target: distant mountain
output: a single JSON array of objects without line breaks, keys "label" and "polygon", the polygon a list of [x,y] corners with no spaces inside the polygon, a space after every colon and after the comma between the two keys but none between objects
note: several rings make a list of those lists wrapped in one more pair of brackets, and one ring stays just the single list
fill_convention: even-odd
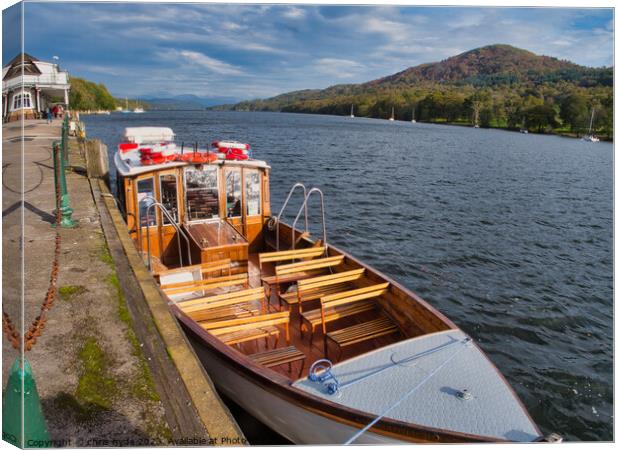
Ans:
[{"label": "distant mountain", "polygon": [[144,99],[151,107],[151,109],[199,109],[224,103],[229,103],[238,101],[238,98],[230,97],[202,97],[191,94],[184,94],[168,97],[145,97]]},{"label": "distant mountain", "polygon": [[[302,103],[311,101],[345,99],[356,104],[356,96],[399,90],[416,89],[423,88],[430,91],[442,86],[471,86],[475,88],[489,88],[516,84],[534,86],[544,83],[565,82],[584,87],[603,86],[613,86],[613,68],[590,68],[552,57],[537,55],[531,52],[508,45],[495,44],[468,51],[439,62],[427,63],[406,69],[395,74],[360,84],[335,85],[322,90],[311,89],[289,92],[268,99],[247,101],[217,106],[212,109],[256,110],[312,112],[325,112],[313,109],[307,110]],[[345,114],[349,108],[341,112]]]},{"label": "distant mountain", "polygon": [[537,55],[529,51],[507,45],[497,44],[471,50],[439,62],[418,65],[392,75],[362,84],[363,87],[380,86],[389,86],[427,82],[484,85],[511,82],[539,81],[542,76],[546,77],[554,73],[559,75],[570,72],[585,73],[593,70],[568,61],[564,61],[553,57]]}]

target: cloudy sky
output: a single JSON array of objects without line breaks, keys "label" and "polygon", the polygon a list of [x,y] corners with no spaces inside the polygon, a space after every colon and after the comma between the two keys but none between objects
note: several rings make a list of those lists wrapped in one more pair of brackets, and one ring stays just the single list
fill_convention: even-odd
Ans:
[{"label": "cloudy sky", "polygon": [[[29,3],[25,4],[25,50],[44,61],[59,55],[61,65],[73,75],[105,83],[115,96],[166,96],[189,93],[203,96],[232,97],[240,99],[266,97],[297,89],[326,87],[334,84],[363,82],[393,73],[421,63],[437,61],[477,47],[495,43],[504,43],[589,66],[609,66],[613,64],[613,13],[611,9],[517,8],[379,6],[228,5],[220,4]],[[10,9],[3,13],[4,39],[3,64],[9,61],[18,50],[15,12]]]}]

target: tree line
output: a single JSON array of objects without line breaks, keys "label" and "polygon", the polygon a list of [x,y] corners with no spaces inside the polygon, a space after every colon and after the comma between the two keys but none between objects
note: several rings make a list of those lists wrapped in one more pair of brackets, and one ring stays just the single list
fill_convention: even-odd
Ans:
[{"label": "tree line", "polygon": [[[609,139],[613,136],[613,89],[609,86],[583,87],[564,82],[548,83],[532,87],[501,86],[478,88],[471,85],[465,86],[440,85],[427,88],[390,89],[347,96],[297,101],[287,105],[278,105],[280,111],[343,115],[349,115],[352,104],[356,116],[375,118],[388,118],[394,110],[396,120],[412,120],[435,123],[446,123],[517,130],[521,129],[539,133],[560,133],[580,135],[588,131],[592,111],[594,109],[593,132]],[[272,110],[274,106],[267,102],[262,105],[263,109]],[[253,105],[261,109],[260,102]]]}]

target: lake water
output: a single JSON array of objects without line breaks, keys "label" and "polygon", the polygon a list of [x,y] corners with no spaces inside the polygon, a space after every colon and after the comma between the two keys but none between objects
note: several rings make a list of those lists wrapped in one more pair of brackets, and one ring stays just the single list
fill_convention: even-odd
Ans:
[{"label": "lake water", "polygon": [[[126,126],[170,126],[185,144],[198,142],[201,147],[216,139],[232,139],[251,143],[255,158],[266,160],[272,167],[271,177],[273,214],[277,213],[291,185],[299,181],[324,190],[327,215],[328,241],[357,256],[421,295],[476,339],[512,385],[544,433],[557,432],[568,440],[613,440],[613,246],[612,223],[613,191],[613,146],[608,143],[587,143],[574,139],[482,129],[346,117],[266,113],[179,111],[83,117],[89,138],[101,138],[113,152]],[[310,217],[316,231],[319,219],[316,213]],[[291,208],[289,222],[297,208]]]}]

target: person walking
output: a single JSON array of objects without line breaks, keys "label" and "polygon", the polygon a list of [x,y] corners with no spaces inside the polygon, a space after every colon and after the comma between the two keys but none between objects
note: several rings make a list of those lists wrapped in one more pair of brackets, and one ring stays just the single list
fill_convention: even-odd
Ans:
[{"label": "person walking", "polygon": [[46,111],[47,124],[51,124],[53,120],[53,117],[52,110],[48,107]]}]

